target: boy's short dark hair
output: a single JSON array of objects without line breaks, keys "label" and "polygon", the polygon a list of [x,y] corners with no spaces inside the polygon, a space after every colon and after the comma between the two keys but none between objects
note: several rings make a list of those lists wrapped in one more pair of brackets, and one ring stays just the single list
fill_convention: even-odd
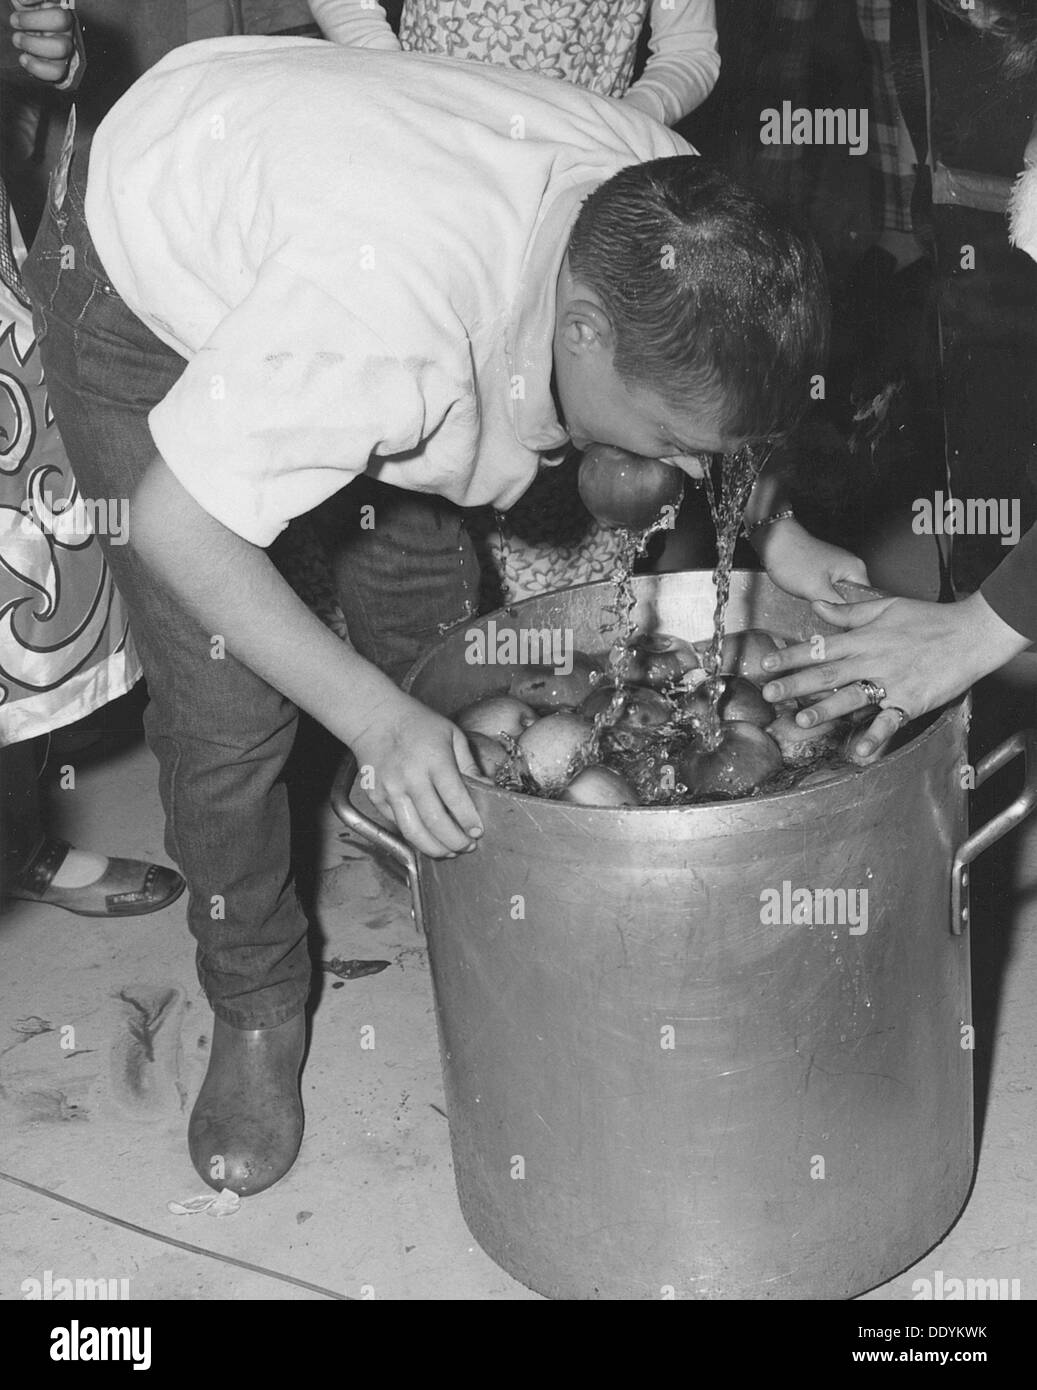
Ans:
[{"label": "boy's short dark hair", "polygon": [[828,340],[829,302],[825,273],[817,247],[756,196],[698,157],[684,156],[655,160],[623,169],[586,198],[572,231],[568,251],[571,273],[599,295],[616,330],[615,369],[626,385],[652,389],[677,409],[707,397],[717,400],[723,433],[755,440],[777,437],[789,431],[809,403],[810,376],[823,366]]}]

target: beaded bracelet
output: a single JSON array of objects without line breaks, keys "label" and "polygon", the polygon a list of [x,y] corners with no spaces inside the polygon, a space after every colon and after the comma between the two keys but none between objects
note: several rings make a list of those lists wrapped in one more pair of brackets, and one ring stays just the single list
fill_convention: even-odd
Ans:
[{"label": "beaded bracelet", "polygon": [[743,527],[743,532],[746,538],[750,538],[756,531],[787,519],[795,519],[795,515],[792,509],[785,509],[774,513],[751,525]]}]

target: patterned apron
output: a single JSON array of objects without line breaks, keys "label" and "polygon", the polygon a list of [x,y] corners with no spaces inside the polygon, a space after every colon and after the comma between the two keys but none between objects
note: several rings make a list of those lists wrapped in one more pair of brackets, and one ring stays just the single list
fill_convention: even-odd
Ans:
[{"label": "patterned apron", "polygon": [[112,535],[126,519],[126,504],[95,503],[79,493],[50,410],[41,371],[31,311],[18,269],[26,253],[5,188],[0,180],[0,746],[19,742],[74,722],[129,690],[141,676],[140,664],[129,633],[127,617],[95,533],[95,519],[99,517]]}]

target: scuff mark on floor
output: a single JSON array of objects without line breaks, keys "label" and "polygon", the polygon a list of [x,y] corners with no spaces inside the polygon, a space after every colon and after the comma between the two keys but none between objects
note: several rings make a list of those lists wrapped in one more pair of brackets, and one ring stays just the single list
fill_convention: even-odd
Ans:
[{"label": "scuff mark on floor", "polygon": [[142,1119],[156,1118],[183,1110],[186,1095],[180,1079],[180,1025],[185,1006],[183,993],[176,987],[139,984],[121,987],[114,996],[121,1008],[117,1008],[112,1030],[109,1065],[111,1092],[117,1104]]}]

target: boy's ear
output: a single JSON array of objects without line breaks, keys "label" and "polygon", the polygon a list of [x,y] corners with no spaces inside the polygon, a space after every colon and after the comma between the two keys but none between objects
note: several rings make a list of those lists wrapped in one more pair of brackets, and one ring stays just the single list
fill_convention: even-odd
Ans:
[{"label": "boy's ear", "polygon": [[615,334],[611,321],[603,308],[591,299],[570,299],[564,307],[561,334],[563,345],[573,354],[600,351],[612,351],[615,346]]}]

